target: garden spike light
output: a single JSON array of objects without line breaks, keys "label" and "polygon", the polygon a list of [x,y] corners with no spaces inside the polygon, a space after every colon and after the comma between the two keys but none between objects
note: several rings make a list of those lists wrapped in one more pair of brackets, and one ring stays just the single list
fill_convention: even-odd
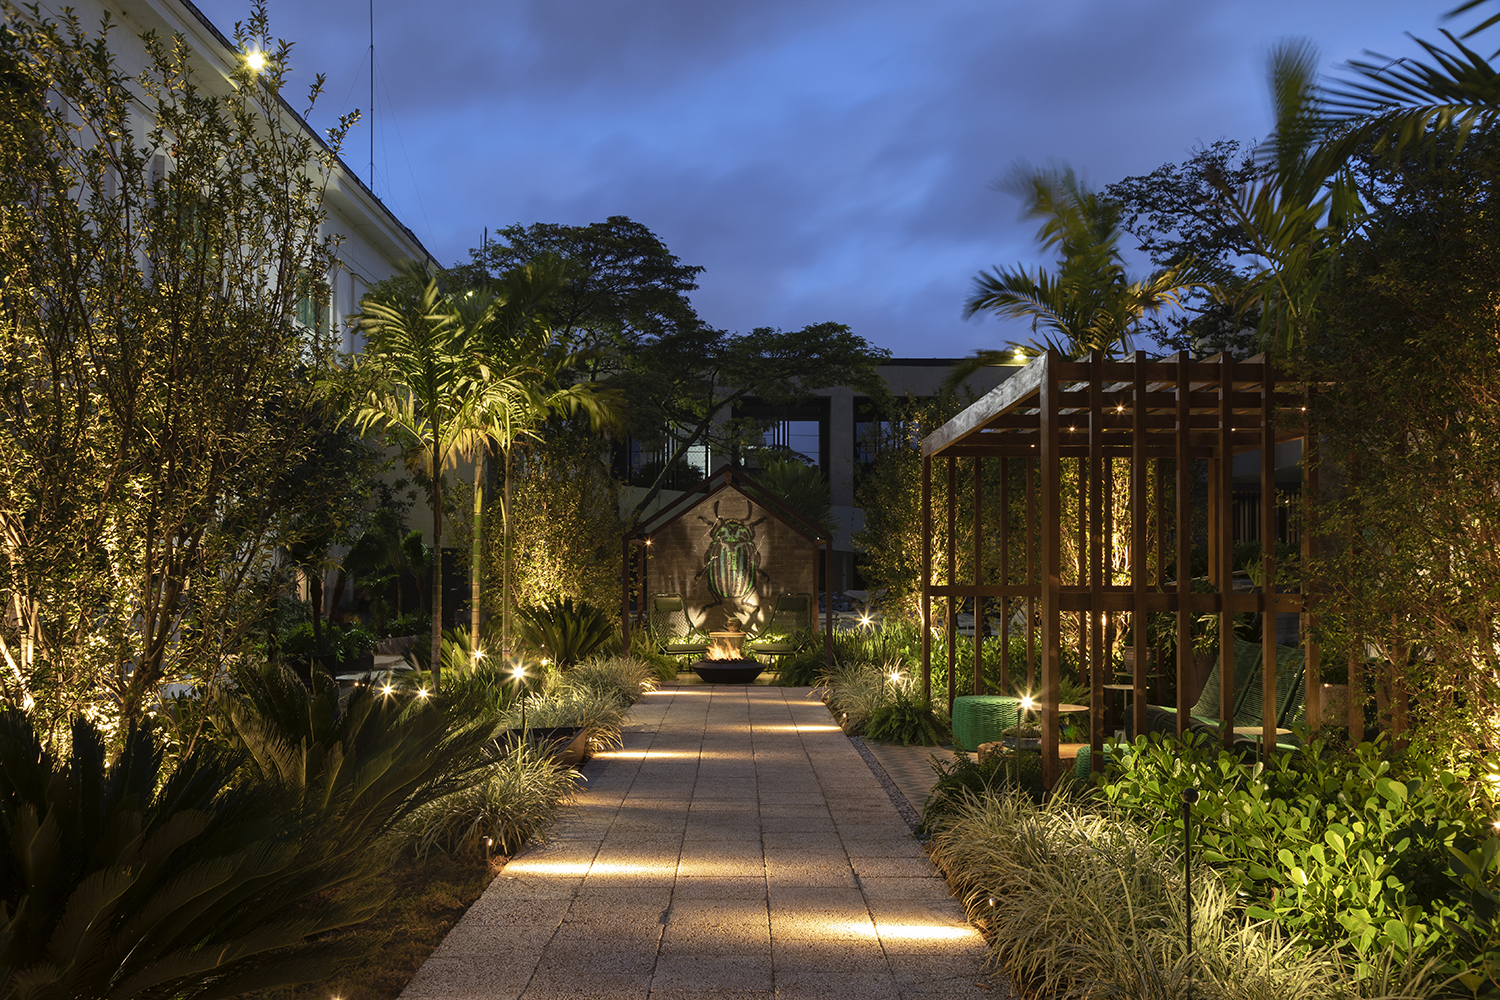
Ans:
[{"label": "garden spike light", "polygon": [[[1199,794],[1196,788],[1188,787],[1181,792],[1184,835],[1184,891],[1185,913],[1186,957],[1190,960],[1193,954],[1192,897],[1191,862],[1191,807],[1198,800]],[[1191,997],[1191,979],[1188,979],[1189,997]]]},{"label": "garden spike light", "polygon": [[516,681],[521,712],[521,739],[525,739],[527,729],[526,724],[526,703],[524,683],[526,678],[524,663],[517,662],[512,669],[512,678]]}]

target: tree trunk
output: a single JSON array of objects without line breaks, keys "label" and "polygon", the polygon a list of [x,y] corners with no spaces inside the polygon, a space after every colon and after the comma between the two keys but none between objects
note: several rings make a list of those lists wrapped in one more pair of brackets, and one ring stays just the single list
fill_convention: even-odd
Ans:
[{"label": "tree trunk", "polygon": [[312,613],[311,617],[316,655],[322,655],[324,651],[324,645],[322,635],[323,583],[321,573],[314,569],[307,569],[309,585],[309,601]]},{"label": "tree trunk", "polygon": [[470,637],[471,649],[478,651],[481,620],[482,556],[482,517],[484,482],[485,449],[481,448],[476,452],[474,479],[474,493],[471,550],[471,611],[470,615],[471,631]]},{"label": "tree trunk", "polygon": [[504,487],[502,501],[503,542],[502,551],[502,651],[508,662],[512,648],[511,638],[512,568],[512,518],[511,514],[512,490],[512,471],[511,448],[504,448]]},{"label": "tree trunk", "polygon": [[442,527],[442,501],[441,470],[434,461],[433,488],[433,519],[434,541],[431,560],[432,586],[432,631],[431,662],[434,690],[440,686],[441,668],[442,608],[442,560],[441,549]]},{"label": "tree trunk", "polygon": [[335,616],[343,598],[349,578],[348,573],[341,567],[337,575],[331,599],[328,605],[327,621],[330,626],[334,624]]}]

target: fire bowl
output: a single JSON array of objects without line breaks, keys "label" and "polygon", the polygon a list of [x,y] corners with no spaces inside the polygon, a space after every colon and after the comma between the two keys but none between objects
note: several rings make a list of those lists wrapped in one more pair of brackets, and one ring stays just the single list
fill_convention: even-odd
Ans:
[{"label": "fire bowl", "polygon": [[764,664],[752,659],[731,659],[709,660],[705,659],[691,665],[691,669],[706,683],[746,684],[753,682],[764,670]]}]

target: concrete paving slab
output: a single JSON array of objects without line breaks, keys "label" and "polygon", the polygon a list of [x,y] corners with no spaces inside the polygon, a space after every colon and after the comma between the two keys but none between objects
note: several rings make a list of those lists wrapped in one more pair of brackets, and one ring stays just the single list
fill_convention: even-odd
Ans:
[{"label": "concrete paving slab", "polygon": [[553,997],[646,1000],[876,1000],[927,997],[1011,996],[1006,983],[981,972],[987,951],[867,764],[804,689],[696,684],[670,687],[645,697],[626,718],[622,747],[585,765],[586,782],[551,838],[511,862],[408,985],[403,1000],[548,1000]]}]

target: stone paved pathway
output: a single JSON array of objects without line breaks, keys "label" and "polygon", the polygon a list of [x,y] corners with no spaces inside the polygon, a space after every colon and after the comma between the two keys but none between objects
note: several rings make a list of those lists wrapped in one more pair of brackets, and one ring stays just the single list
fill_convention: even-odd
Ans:
[{"label": "stone paved pathway", "polygon": [[1010,995],[1002,979],[983,976],[984,945],[868,767],[806,688],[680,686],[647,695],[628,715],[624,747],[587,765],[588,783],[546,843],[514,858],[425,963],[402,995],[404,1000],[630,998],[637,1000],[762,1000],[777,998],[876,1000],[933,996],[953,1000]]}]

